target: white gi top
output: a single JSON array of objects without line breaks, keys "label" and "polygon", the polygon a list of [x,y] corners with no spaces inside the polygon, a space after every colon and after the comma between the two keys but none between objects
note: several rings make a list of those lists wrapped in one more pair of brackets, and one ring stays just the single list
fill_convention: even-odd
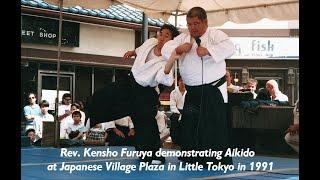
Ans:
[{"label": "white gi top", "polygon": [[[211,56],[203,56],[203,83],[205,84],[210,83],[223,77],[226,73],[226,66],[225,59],[233,55],[235,51],[234,45],[229,38],[225,33],[219,30],[211,28],[207,28],[206,32],[200,37],[201,41],[201,46],[207,48]],[[175,39],[167,42],[164,46],[161,51],[163,57],[169,60],[170,54],[174,51],[176,47],[187,42],[193,42],[193,46],[189,52],[184,54],[180,57],[179,62],[180,73],[182,77],[185,84],[191,86],[197,86],[202,84],[202,67],[201,58],[197,54],[196,50],[197,46],[196,42],[191,37],[189,32],[185,32],[176,37]],[[227,92],[226,83],[219,87],[225,102],[227,102]]]},{"label": "white gi top", "polygon": [[[159,84],[162,84],[167,86],[171,86],[173,83],[173,75],[171,70],[169,74],[164,74],[164,69],[166,62],[166,58],[165,60],[162,56],[158,57],[156,55],[154,59],[148,60],[146,63],[146,60],[150,51],[157,45],[158,41],[156,38],[151,38],[147,40],[146,40],[141,46],[134,50],[136,51],[137,56],[131,70],[135,79],[135,81],[139,84],[144,87],[150,86],[151,87],[155,87]],[[148,56],[150,57],[154,57],[155,56]]]},{"label": "white gi top", "polygon": [[179,87],[176,87],[172,92],[171,90],[170,97],[170,111],[175,112],[173,113],[177,113],[181,114],[180,113],[178,109],[183,109],[185,98],[187,91],[184,92],[184,94],[181,93],[179,89]]}]

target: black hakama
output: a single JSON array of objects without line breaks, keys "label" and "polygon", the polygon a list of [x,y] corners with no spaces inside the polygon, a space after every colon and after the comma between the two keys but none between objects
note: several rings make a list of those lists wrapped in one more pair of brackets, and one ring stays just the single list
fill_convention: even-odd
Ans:
[{"label": "black hakama", "polygon": [[140,85],[134,81],[132,89],[132,100],[131,98],[132,105],[132,111],[130,115],[134,125],[135,130],[136,150],[151,151],[155,151],[159,150],[160,146],[160,139],[158,126],[155,118],[157,114],[159,101],[159,96],[154,87],[144,87]]},{"label": "black hakama", "polygon": [[[186,86],[187,92],[185,99],[184,107],[182,111],[181,126],[181,130],[182,136],[180,142],[182,152],[183,151],[188,151],[195,150],[202,151],[210,149],[214,151],[223,151],[223,156],[229,145],[229,129],[230,125],[227,119],[227,103],[225,103],[222,95],[218,87],[222,85],[225,81],[224,76],[214,87],[215,82],[200,86]],[[194,157],[189,158],[178,158],[181,160],[188,162],[198,162],[204,165],[208,162],[214,162],[216,165],[219,161],[223,164],[232,164],[232,158],[228,157],[224,157],[220,160],[218,160],[214,157]]]},{"label": "black hakama", "polygon": [[126,81],[122,81],[121,83],[114,83],[94,93],[88,107],[88,112],[90,120],[90,127],[92,127],[96,124],[111,121],[122,118],[126,116],[130,116],[134,125],[135,133],[135,147],[137,151],[157,151],[161,146],[160,141],[160,137],[157,122],[155,118],[157,114],[159,101],[159,96],[154,87],[144,87],[138,84],[134,79],[133,75],[131,74]]},{"label": "black hakama", "polygon": [[124,138],[119,136],[112,130],[107,131],[108,134],[107,141],[110,143],[107,145],[112,146],[134,146],[135,144],[135,136],[128,136],[130,129],[129,127],[125,126],[116,125],[116,128],[121,131],[124,135],[125,136]]},{"label": "black hakama", "polygon": [[131,112],[131,105],[130,101],[131,95],[131,83],[128,79],[127,81],[116,82],[108,84],[107,86],[95,92],[88,101],[87,107],[86,109],[86,113],[90,119],[90,128],[97,124],[112,121],[128,116]]}]

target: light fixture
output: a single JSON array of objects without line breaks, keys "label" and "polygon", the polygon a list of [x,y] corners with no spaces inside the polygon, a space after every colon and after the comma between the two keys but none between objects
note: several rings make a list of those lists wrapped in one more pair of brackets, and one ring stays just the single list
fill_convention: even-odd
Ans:
[{"label": "light fixture", "polygon": [[243,67],[242,70],[242,84],[246,84],[248,80],[249,76],[249,74],[248,67]]},{"label": "light fixture", "polygon": [[235,72],[234,78],[235,86],[239,81],[239,79],[237,77],[237,73]]}]

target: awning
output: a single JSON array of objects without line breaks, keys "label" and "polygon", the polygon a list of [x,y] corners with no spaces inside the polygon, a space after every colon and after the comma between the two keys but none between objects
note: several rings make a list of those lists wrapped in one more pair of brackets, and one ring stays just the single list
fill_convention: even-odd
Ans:
[{"label": "awning", "polygon": [[295,20],[299,19],[299,0],[143,0],[145,1],[137,0],[117,0],[120,2],[139,9],[143,11],[151,17],[158,18],[162,18],[166,20],[175,12],[177,12],[181,15],[185,15],[190,8],[197,6],[204,8],[207,12],[209,26],[218,26],[223,24],[228,21],[239,23],[250,23],[255,22],[263,18],[268,18],[274,20]]}]

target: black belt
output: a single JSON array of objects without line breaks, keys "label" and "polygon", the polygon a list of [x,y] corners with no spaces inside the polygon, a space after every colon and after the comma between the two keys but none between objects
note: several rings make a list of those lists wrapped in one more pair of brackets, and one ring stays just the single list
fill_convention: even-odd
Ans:
[{"label": "black belt", "polygon": [[209,84],[209,85],[213,85],[214,83],[219,82],[213,86],[218,87],[219,87],[226,82],[226,79],[224,75],[223,77],[222,77],[219,79],[210,83]]},{"label": "black belt", "polygon": [[[199,87],[203,86],[207,86],[211,85],[209,86],[219,87],[226,82],[226,79],[224,75],[223,77],[222,77],[219,79],[209,83],[201,85],[195,86],[190,86],[186,85],[187,88]],[[216,83],[218,84],[215,84]],[[216,85],[213,85],[214,84]]]}]

